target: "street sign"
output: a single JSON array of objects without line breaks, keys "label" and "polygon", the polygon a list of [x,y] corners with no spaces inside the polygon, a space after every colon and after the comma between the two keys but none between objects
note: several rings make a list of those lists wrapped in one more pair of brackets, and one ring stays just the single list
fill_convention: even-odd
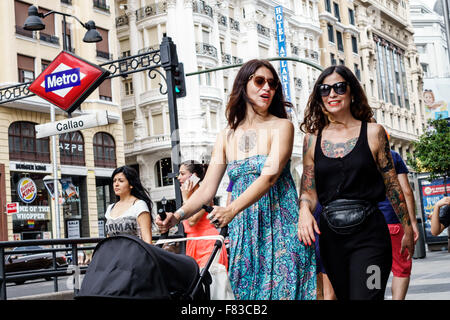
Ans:
[{"label": "street sign", "polygon": [[7,214],[14,214],[18,213],[19,209],[19,203],[15,202],[16,203],[9,203],[6,205],[7,209]]},{"label": "street sign", "polygon": [[39,125],[35,125],[36,137],[37,139],[54,135],[58,135],[64,133],[76,131],[108,124],[107,110],[102,110],[95,113],[84,115],[77,117],[61,120],[62,121],[51,122]]},{"label": "street sign", "polygon": [[110,73],[106,70],[96,65],[86,61],[75,55],[63,50],[37,78],[29,87],[30,91],[60,108],[70,114],[97,88]]}]

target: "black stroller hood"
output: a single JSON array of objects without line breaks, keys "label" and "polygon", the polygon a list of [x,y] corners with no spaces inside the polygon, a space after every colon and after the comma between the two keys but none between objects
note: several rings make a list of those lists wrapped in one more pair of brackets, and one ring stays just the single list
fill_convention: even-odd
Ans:
[{"label": "black stroller hood", "polygon": [[[75,298],[114,298],[137,299],[188,299],[194,286],[199,277],[199,267],[195,260],[188,256],[175,254],[149,244],[136,237],[127,235],[120,235],[113,237],[105,238],[97,244],[92,258],[82,283],[80,291]],[[200,290],[196,299],[202,299],[205,292]]]}]

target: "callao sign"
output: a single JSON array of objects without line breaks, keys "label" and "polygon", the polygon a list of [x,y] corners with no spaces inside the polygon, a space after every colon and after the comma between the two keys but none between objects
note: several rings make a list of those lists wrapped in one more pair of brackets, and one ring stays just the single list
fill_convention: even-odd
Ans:
[{"label": "callao sign", "polygon": [[71,113],[80,106],[80,105],[103,81],[110,73],[106,70],[88,62],[66,51],[62,51],[53,61],[38,77],[29,87],[30,91],[60,108],[66,112]]}]

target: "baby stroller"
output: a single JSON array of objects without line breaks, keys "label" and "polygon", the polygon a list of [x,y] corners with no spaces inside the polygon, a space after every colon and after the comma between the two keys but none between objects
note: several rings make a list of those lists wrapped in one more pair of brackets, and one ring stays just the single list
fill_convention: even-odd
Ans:
[{"label": "baby stroller", "polygon": [[[74,299],[101,298],[132,299],[153,299],[188,300],[210,300],[209,287],[212,280],[208,270],[212,262],[222,245],[222,241],[216,241],[213,251],[206,266],[200,273],[198,263],[191,257],[166,251],[154,245],[150,245],[137,237],[126,235],[121,235],[113,237],[105,238],[98,243],[94,251],[91,262],[85,275],[80,290]],[[222,228],[221,232],[222,236],[226,234],[228,228]]]}]

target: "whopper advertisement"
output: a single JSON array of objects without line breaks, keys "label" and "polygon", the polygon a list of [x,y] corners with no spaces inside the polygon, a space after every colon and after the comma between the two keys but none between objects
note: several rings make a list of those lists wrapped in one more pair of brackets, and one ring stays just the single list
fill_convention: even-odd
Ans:
[{"label": "whopper advertisement", "polygon": [[[431,218],[436,202],[443,198],[445,194],[444,183],[444,179],[438,179],[431,182],[425,179],[419,179],[420,192],[423,216],[423,224],[424,224],[426,243],[434,243],[447,242],[448,234],[446,228],[439,236],[433,236],[431,233]],[[446,188],[448,194],[450,191],[450,181],[447,180]]]}]

